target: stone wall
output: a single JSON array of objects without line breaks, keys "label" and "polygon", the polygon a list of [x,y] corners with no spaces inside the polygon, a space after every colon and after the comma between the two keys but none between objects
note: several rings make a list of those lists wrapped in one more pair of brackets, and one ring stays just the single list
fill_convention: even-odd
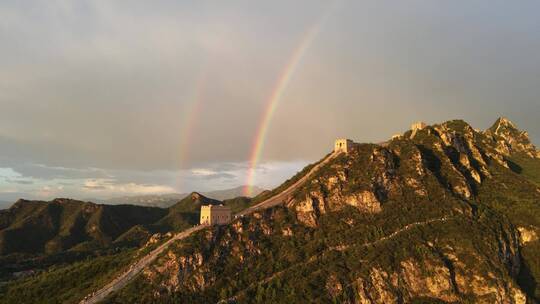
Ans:
[{"label": "stone wall", "polygon": [[200,224],[207,225],[215,225],[226,224],[231,221],[231,211],[229,207],[221,205],[209,205],[205,206],[201,206]]},{"label": "stone wall", "polygon": [[348,153],[353,145],[354,144],[352,140],[346,139],[338,139],[335,141],[334,152],[338,153],[341,152],[343,152]]}]

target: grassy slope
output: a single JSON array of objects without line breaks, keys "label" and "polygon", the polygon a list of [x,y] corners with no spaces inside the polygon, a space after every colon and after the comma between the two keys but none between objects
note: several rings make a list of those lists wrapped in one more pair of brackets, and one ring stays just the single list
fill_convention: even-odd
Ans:
[{"label": "grassy slope", "polygon": [[163,218],[157,222],[155,226],[161,231],[180,230],[186,229],[198,223],[199,221],[199,212],[201,205],[214,204],[219,204],[219,201],[207,198],[196,193],[193,193],[175,204],[168,209],[168,214]]},{"label": "grassy slope", "polygon": [[520,155],[511,158],[512,161],[520,167],[517,170],[520,174],[535,184],[540,187],[540,159],[534,159],[526,156]]},{"label": "grassy slope", "polygon": [[93,258],[66,265],[56,265],[37,275],[27,278],[17,280],[0,286],[0,303],[77,303],[88,294],[107,283],[123,268],[127,266],[133,258],[134,250],[127,250],[119,253]]},{"label": "grassy slope", "polygon": [[[540,194],[537,189],[540,184],[540,160],[522,156],[515,156],[511,160],[520,167],[515,174],[509,174],[508,171],[502,168],[495,169],[496,174],[494,179],[487,180],[480,189],[479,198],[482,202],[499,211],[505,215],[517,226],[521,226],[526,227],[531,226],[540,227]],[[523,260],[523,265],[519,280],[521,284],[530,294],[535,296],[536,300],[540,300],[540,240],[526,244],[521,249],[521,253]]]}]

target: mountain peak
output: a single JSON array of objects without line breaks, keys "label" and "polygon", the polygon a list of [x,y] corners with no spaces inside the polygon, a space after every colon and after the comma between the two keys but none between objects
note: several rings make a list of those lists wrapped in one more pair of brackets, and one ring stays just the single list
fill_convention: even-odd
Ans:
[{"label": "mountain peak", "polygon": [[217,204],[221,203],[221,201],[210,198],[198,192],[193,192],[187,197],[189,197],[191,202],[193,203],[202,204]]},{"label": "mountain peak", "polygon": [[490,128],[486,130],[485,134],[493,138],[497,146],[497,151],[505,155],[508,155],[512,153],[524,153],[532,157],[540,157],[540,152],[537,151],[535,146],[532,144],[526,131],[522,131],[511,121],[508,118],[500,117],[496,121]]},{"label": "mountain peak", "polygon": [[499,134],[505,130],[512,130],[519,131],[519,130],[515,124],[507,118],[505,117],[499,117],[492,126],[487,130],[489,130],[496,134]]},{"label": "mountain peak", "polygon": [[205,198],[203,195],[197,192],[192,192],[190,195],[192,200],[194,201],[198,201]]}]

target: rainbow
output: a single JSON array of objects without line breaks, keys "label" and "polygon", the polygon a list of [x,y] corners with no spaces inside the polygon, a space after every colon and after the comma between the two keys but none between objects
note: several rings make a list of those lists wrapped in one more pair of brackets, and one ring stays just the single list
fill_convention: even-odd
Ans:
[{"label": "rainbow", "polygon": [[[180,151],[177,159],[178,163],[177,165],[181,168],[186,162],[189,157],[189,149],[192,138],[193,131],[196,125],[197,119],[200,115],[202,102],[204,99],[204,92],[208,76],[207,65],[205,64],[200,70],[195,80],[195,84],[187,103],[184,113],[182,121],[180,146],[179,147]],[[181,182],[179,179],[176,186],[180,186]]]},{"label": "rainbow", "polygon": [[263,114],[254,139],[250,155],[246,183],[245,181],[244,196],[252,196],[252,190],[255,180],[255,174],[256,168],[260,160],[262,152],[264,149],[266,138],[271,121],[284,93],[290,82],[308,48],[310,47],[328,16],[327,13],[321,21],[310,28],[303,37],[298,45],[293,51],[288,61],[277,80],[274,86],[271,94],[266,103]]}]

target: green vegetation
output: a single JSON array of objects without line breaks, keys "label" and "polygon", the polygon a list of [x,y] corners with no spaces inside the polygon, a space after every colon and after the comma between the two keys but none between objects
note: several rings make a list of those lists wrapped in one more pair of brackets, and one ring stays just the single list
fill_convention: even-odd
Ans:
[{"label": "green vegetation", "polygon": [[[314,193],[329,197],[328,181],[345,180],[339,187],[339,197],[372,191],[382,205],[382,212],[369,214],[347,205],[333,211],[326,201],[325,214],[315,208],[316,228],[301,224],[294,208],[277,207],[261,212],[256,216],[238,219],[236,224],[201,232],[171,247],[175,257],[164,255],[155,264],[162,265],[176,259],[200,256],[204,262],[202,267],[188,260],[181,271],[153,269],[154,279],[139,278],[109,299],[108,303],[142,302],[149,303],[172,303],[176,302],[205,303],[229,299],[242,303],[328,303],[357,302],[361,280],[371,280],[375,268],[389,274],[402,272],[404,262],[415,266],[418,272],[413,275],[416,279],[437,275],[434,266],[447,268],[450,273],[457,271],[464,275],[495,273],[498,279],[511,284],[517,281],[530,298],[539,298],[537,283],[540,277],[539,242],[532,242],[518,249],[516,226],[540,226],[540,194],[531,180],[540,173],[537,159],[513,160],[522,171],[509,170],[490,159],[474,159],[469,144],[492,154],[495,150],[488,136],[473,131],[465,122],[456,120],[445,124],[443,130],[449,130],[446,139],[455,143],[444,146],[437,128],[429,127],[418,132],[413,140],[403,139],[393,140],[385,147],[369,144],[358,145],[348,154],[334,159],[293,195],[297,202]],[[253,200],[259,202],[285,189],[306,174],[313,164],[273,191],[261,194]],[[453,295],[459,303],[475,303],[479,298],[471,291],[461,290]],[[412,297],[404,301],[415,303],[445,303],[437,297]],[[489,176],[482,176],[482,183],[477,183],[472,177],[471,169],[489,171]],[[182,278],[172,293],[162,288],[163,284],[177,277]],[[408,295],[407,282],[400,276],[398,295]],[[516,254],[521,260],[520,274],[508,271],[518,266],[510,256]],[[470,197],[457,190],[470,189]]]},{"label": "green vegetation", "polygon": [[231,212],[234,214],[239,212],[247,208],[252,205],[252,199],[251,199],[247,197],[236,197],[238,198],[229,199],[224,201],[223,204],[231,208]]},{"label": "green vegetation", "polygon": [[[50,202],[18,201],[12,209],[0,211],[0,250],[4,255],[0,256],[0,297],[0,303],[77,303],[85,296],[103,286],[132,261],[135,251],[129,248],[140,247],[156,232],[165,232],[173,230],[182,230],[198,223],[200,205],[218,204],[222,202],[194,193],[168,209],[123,205],[103,205],[64,199],[58,199]],[[248,198],[241,197],[225,201],[235,213],[249,206],[252,201]],[[28,278],[14,279],[12,273],[28,271]],[[144,254],[157,247],[161,241],[142,250],[139,254]]]},{"label": "green vegetation", "polygon": [[198,223],[199,221],[200,207],[203,205],[213,205],[220,204],[223,202],[205,197],[197,193],[192,193],[192,194],[183,199],[168,209],[168,214],[160,220],[154,225],[159,231],[172,231],[170,230],[178,231],[186,229]]},{"label": "green vegetation", "polygon": [[[519,288],[527,294],[529,303],[540,299],[540,240],[520,245],[517,227],[540,230],[540,159],[531,158],[523,151],[509,155],[496,154],[496,147],[505,137],[495,132],[518,135],[521,145],[528,149],[527,138],[503,120],[498,121],[504,128],[493,126],[488,133],[476,132],[462,120],[455,120],[418,131],[413,139],[394,139],[386,145],[359,144],[350,153],[333,159],[296,191],[287,206],[279,206],[237,219],[230,225],[210,227],[170,246],[147,271],[108,299],[105,303],[216,303],[222,300],[241,303],[357,303],[364,292],[380,297],[375,289],[386,288],[388,295],[406,303],[476,303],[480,298],[469,285],[480,276],[490,288],[508,290]],[[132,259],[133,250],[86,259],[79,256],[61,264],[50,262],[52,266],[36,276],[11,282],[1,288],[2,302],[11,303],[17,294],[23,294],[21,301],[39,299],[51,288],[51,302],[74,302],[106,282]],[[200,205],[221,203],[194,193],[167,210],[157,221],[141,223],[115,230],[105,224],[117,215],[113,212],[97,221],[110,238],[109,244],[119,247],[137,246],[138,240],[147,239],[153,231],[180,230],[197,223]],[[223,203],[237,212],[283,191],[307,174],[317,164],[312,164],[275,189],[261,194],[253,199],[243,197],[227,200]],[[440,291],[416,292],[412,286],[429,280],[442,286]],[[366,199],[382,208],[370,213],[358,207]],[[72,246],[70,252],[88,252],[78,249],[98,242],[82,241]],[[0,230],[19,221],[0,215]],[[496,302],[495,294],[481,295],[483,302]],[[128,216],[130,224],[142,221],[135,214]],[[74,216],[61,217],[64,223],[77,222]],[[23,218],[35,211],[22,211],[16,217]],[[75,235],[76,229],[60,228]],[[143,254],[156,247],[157,243],[141,252]],[[449,280],[450,289],[444,289],[444,281]],[[504,167],[504,159],[508,160],[510,169]],[[0,261],[6,265],[12,262],[7,259]]]},{"label": "green vegetation", "polygon": [[[192,256],[200,251],[213,269],[208,278],[215,281],[210,288],[201,291],[176,293],[155,299],[152,291],[157,288],[141,277],[117,294],[108,299],[107,303],[173,303],[177,302],[196,303],[213,303],[233,296],[241,303],[326,303],[334,301],[341,304],[355,293],[350,287],[337,298],[330,298],[325,287],[328,275],[335,275],[345,284],[353,278],[366,276],[373,264],[385,269],[399,270],[401,261],[411,259],[421,261],[426,258],[437,259],[436,251],[449,246],[459,246],[469,251],[490,253],[490,261],[477,265],[479,271],[487,271],[492,263],[498,263],[497,252],[491,248],[498,247],[497,234],[506,230],[492,232],[485,229],[485,225],[508,227],[501,218],[485,215],[478,224],[458,214],[452,221],[434,223],[408,230],[390,240],[374,245],[367,245],[401,228],[397,223],[389,223],[381,228],[375,223],[384,223],[384,217],[388,215],[368,216],[352,208],[328,215],[317,229],[306,228],[296,222],[294,214],[286,208],[278,207],[267,213],[263,222],[277,232],[287,227],[292,229],[293,237],[286,237],[278,234],[266,235],[260,230],[238,234],[230,227],[217,227],[213,232],[217,242],[223,241],[232,242],[229,246],[217,247],[207,242],[205,233],[200,233],[171,249],[179,256]],[[251,217],[242,221],[242,227],[258,227],[261,223]],[[254,240],[260,254],[248,254],[248,239]],[[343,243],[350,247],[341,252],[330,249]],[[346,220],[353,220],[360,223],[345,230]],[[236,254],[230,254],[237,247],[246,260],[242,262]],[[426,246],[427,233],[430,240],[437,239],[435,247]],[[416,222],[423,212],[419,211],[412,216]],[[194,284],[193,278],[187,277],[186,285]],[[157,282],[167,279],[167,275],[157,278]],[[465,226],[469,228],[465,234],[461,227]],[[437,208],[433,204],[427,210]],[[414,248],[408,244],[418,244]],[[413,219],[402,219],[409,222]]]},{"label": "green vegetation", "polygon": [[0,303],[77,303],[81,300],[88,294],[100,288],[109,282],[124,268],[132,261],[134,250],[126,250],[119,253],[91,258],[66,265],[60,264],[52,267],[34,276],[27,278],[16,280],[0,286]]},{"label": "green vegetation", "polygon": [[[508,217],[516,226],[523,227],[540,227],[540,199],[537,190],[537,184],[530,182],[536,176],[540,176],[540,159],[530,159],[525,162],[522,158],[519,162],[523,174],[527,179],[523,179],[520,175],[514,173],[510,174],[504,168],[498,167],[493,170],[496,174],[494,179],[486,180],[480,189],[478,196],[478,200]],[[528,293],[540,300],[540,241],[537,240],[522,247],[521,254],[523,261],[523,266],[519,278],[519,282]]]},{"label": "green vegetation", "polygon": [[65,199],[57,199],[50,202],[30,201],[19,201],[9,209],[0,211],[0,254],[5,255],[13,253],[43,254],[52,254],[70,250],[93,250],[110,246],[116,239],[133,227],[139,225],[150,225],[165,215],[166,209],[125,205],[102,205]]},{"label": "green vegetation", "polygon": [[534,183],[540,188],[540,160],[529,157],[525,155],[516,155],[509,159],[514,164],[518,166],[513,168],[516,172],[526,178],[530,181]]}]

